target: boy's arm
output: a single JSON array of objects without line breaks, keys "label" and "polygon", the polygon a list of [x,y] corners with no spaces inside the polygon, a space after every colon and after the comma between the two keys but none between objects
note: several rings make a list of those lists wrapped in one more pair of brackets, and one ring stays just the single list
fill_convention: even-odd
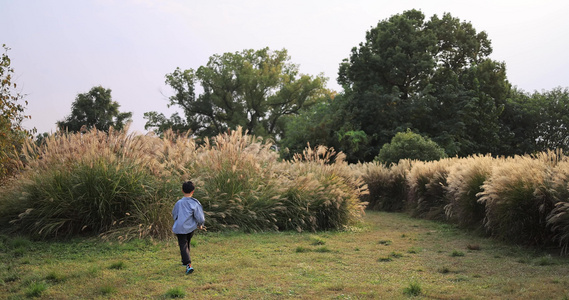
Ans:
[{"label": "boy's arm", "polygon": [[203,226],[205,222],[205,218],[202,206],[201,204],[198,204],[195,209],[194,213],[194,217],[196,222],[198,225],[199,226]]},{"label": "boy's arm", "polygon": [[177,219],[178,209],[178,204],[177,202],[174,206],[173,210],[172,211],[172,216],[175,221]]}]

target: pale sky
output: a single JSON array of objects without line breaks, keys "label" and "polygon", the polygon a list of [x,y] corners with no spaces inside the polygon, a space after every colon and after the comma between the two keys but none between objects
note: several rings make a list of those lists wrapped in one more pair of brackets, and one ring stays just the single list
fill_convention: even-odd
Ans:
[{"label": "pale sky", "polygon": [[176,67],[196,69],[206,63],[211,55],[268,47],[273,50],[287,49],[293,63],[299,65],[300,73],[314,75],[322,73],[329,78],[328,89],[342,91],[336,81],[339,63],[349,56],[351,49],[364,41],[366,32],[382,20],[411,9],[421,10],[427,18],[449,12],[454,17],[471,23],[478,32],[486,30],[492,42],[492,59],[506,63],[508,79],[513,85],[527,92],[551,90],[556,87],[569,87],[569,0],[506,1],[412,0],[394,1],[372,0],[206,0],[0,0],[0,43],[12,48],[8,53],[15,71],[19,91],[29,103],[25,112],[33,118],[23,124],[28,128],[37,128],[38,132],[53,132],[56,128],[55,123],[69,115],[76,96],[99,85],[112,90],[112,98],[120,104],[120,112],[133,112],[132,130],[145,133],[143,114],[149,111],[160,111],[169,116],[176,109],[167,107],[167,97],[173,92],[165,84],[165,75],[174,71]]}]

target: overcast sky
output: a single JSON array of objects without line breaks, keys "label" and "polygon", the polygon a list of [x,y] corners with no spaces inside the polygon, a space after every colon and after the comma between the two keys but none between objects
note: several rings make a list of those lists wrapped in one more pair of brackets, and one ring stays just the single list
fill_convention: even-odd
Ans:
[{"label": "overcast sky", "polygon": [[494,50],[490,58],[506,63],[508,79],[515,86],[527,92],[550,90],[556,87],[569,87],[569,0],[510,1],[494,0],[465,1],[453,0],[384,1],[380,0],[223,0],[11,0],[0,0],[0,43],[12,48],[8,53],[15,71],[18,90],[29,103],[25,112],[33,118],[23,124],[28,128],[37,128],[38,132],[53,132],[56,128],[55,123],[69,115],[75,97],[98,85],[112,90],[113,100],[119,103],[121,112],[133,112],[132,130],[145,132],[143,114],[149,111],[161,111],[168,116],[175,110],[167,107],[167,97],[173,92],[165,84],[165,75],[174,71],[176,67],[196,69],[206,63],[211,55],[268,47],[274,50],[287,49],[293,63],[298,64],[301,73],[315,75],[322,73],[329,78],[328,88],[341,92],[336,80],[339,63],[349,56],[351,49],[365,40],[365,33],[380,21],[410,9],[420,9],[427,18],[449,12],[452,16],[471,23],[477,31],[487,31]]}]

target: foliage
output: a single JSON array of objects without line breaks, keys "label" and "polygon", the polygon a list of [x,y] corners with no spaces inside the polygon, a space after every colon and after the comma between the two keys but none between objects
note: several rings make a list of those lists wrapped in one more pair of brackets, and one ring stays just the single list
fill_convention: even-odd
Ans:
[{"label": "foliage", "polygon": [[[212,137],[231,129],[241,127],[254,135],[274,138],[283,134],[282,118],[288,115],[297,114],[303,107],[307,107],[317,102],[328,93],[324,87],[326,79],[321,76],[315,77],[299,74],[297,66],[289,62],[290,58],[286,50],[274,51],[265,48],[260,50],[245,50],[238,52],[211,56],[206,66],[202,66],[197,69],[182,70],[178,68],[172,73],[166,75],[166,83],[173,88],[175,94],[170,97],[169,106],[179,106],[183,110],[184,118],[175,113],[169,120],[162,114],[155,112],[145,113],[146,129],[152,128],[159,133],[168,128],[191,130],[195,134],[201,137]],[[203,92],[196,94],[196,84],[200,85]]]},{"label": "foliage", "polygon": [[539,151],[562,149],[567,152],[569,149],[569,88],[560,88],[560,87],[541,93],[535,93],[531,96],[536,102],[539,109],[537,114],[543,118],[537,124],[537,143]]},{"label": "foliage", "polygon": [[568,116],[569,98],[569,89],[560,87],[547,91],[529,93],[519,90],[514,90],[506,103],[504,112],[501,117],[504,130],[510,134],[504,134],[503,144],[501,152],[508,155],[516,155],[530,154],[542,151],[561,149],[567,152],[569,148],[569,142],[567,129],[569,122]]},{"label": "foliage", "polygon": [[496,152],[500,143],[501,136],[499,118],[511,87],[506,79],[505,64],[488,59],[492,49],[487,34],[475,30],[471,23],[463,22],[447,13],[440,18],[436,14],[426,21],[422,11],[410,10],[381,21],[367,32],[365,41],[353,49],[349,58],[344,60],[340,66],[338,82],[343,86],[350,103],[346,107],[346,119],[358,126],[355,130],[363,130],[370,139],[370,146],[375,153],[397,133],[407,128],[424,133],[442,146],[449,155],[465,156],[470,154]]},{"label": "foliage", "polygon": [[400,132],[398,133],[392,138],[391,143],[384,144],[375,160],[383,163],[388,166],[392,164],[397,163],[402,159],[429,161],[437,160],[446,157],[444,150],[433,141],[418,134],[412,132],[408,129],[406,133]]},{"label": "foliage", "polygon": [[96,86],[86,93],[78,94],[72,104],[71,114],[61,121],[57,121],[57,125],[62,131],[77,132],[85,132],[90,129],[95,128],[102,131],[108,131],[112,127],[117,130],[122,130],[128,121],[132,116],[132,112],[121,113],[119,110],[120,105],[115,101],[112,100],[110,89],[106,89],[101,86]]},{"label": "foliage", "polygon": [[502,140],[500,153],[509,156],[529,154],[538,152],[537,141],[540,135],[536,124],[540,124],[545,116],[539,114],[541,104],[536,101],[536,99],[529,94],[517,89],[512,89],[510,96],[507,100],[500,118],[502,126],[502,131],[501,136]]},{"label": "foliage", "polygon": [[31,117],[23,114],[28,101],[24,101],[25,105],[20,102],[25,97],[19,93],[13,90],[17,88],[17,84],[13,80],[14,69],[11,66],[11,61],[7,53],[10,49],[4,43],[2,47],[4,51],[0,58],[0,182],[8,175],[9,175],[16,169],[17,152],[23,142],[32,132],[21,127],[23,119],[28,119]]}]

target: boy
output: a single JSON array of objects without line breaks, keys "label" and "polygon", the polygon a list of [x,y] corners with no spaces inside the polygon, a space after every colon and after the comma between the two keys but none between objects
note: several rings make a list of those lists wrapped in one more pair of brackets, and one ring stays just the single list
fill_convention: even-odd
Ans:
[{"label": "boy", "polygon": [[203,209],[201,204],[199,201],[192,197],[195,189],[194,184],[190,181],[182,183],[182,189],[184,197],[177,201],[173,209],[172,214],[174,220],[174,224],[172,230],[177,236],[179,246],[181,255],[182,263],[186,268],[186,274],[191,274],[194,270],[191,265],[190,250],[190,242],[195,230],[204,228],[203,225],[205,221]]}]

